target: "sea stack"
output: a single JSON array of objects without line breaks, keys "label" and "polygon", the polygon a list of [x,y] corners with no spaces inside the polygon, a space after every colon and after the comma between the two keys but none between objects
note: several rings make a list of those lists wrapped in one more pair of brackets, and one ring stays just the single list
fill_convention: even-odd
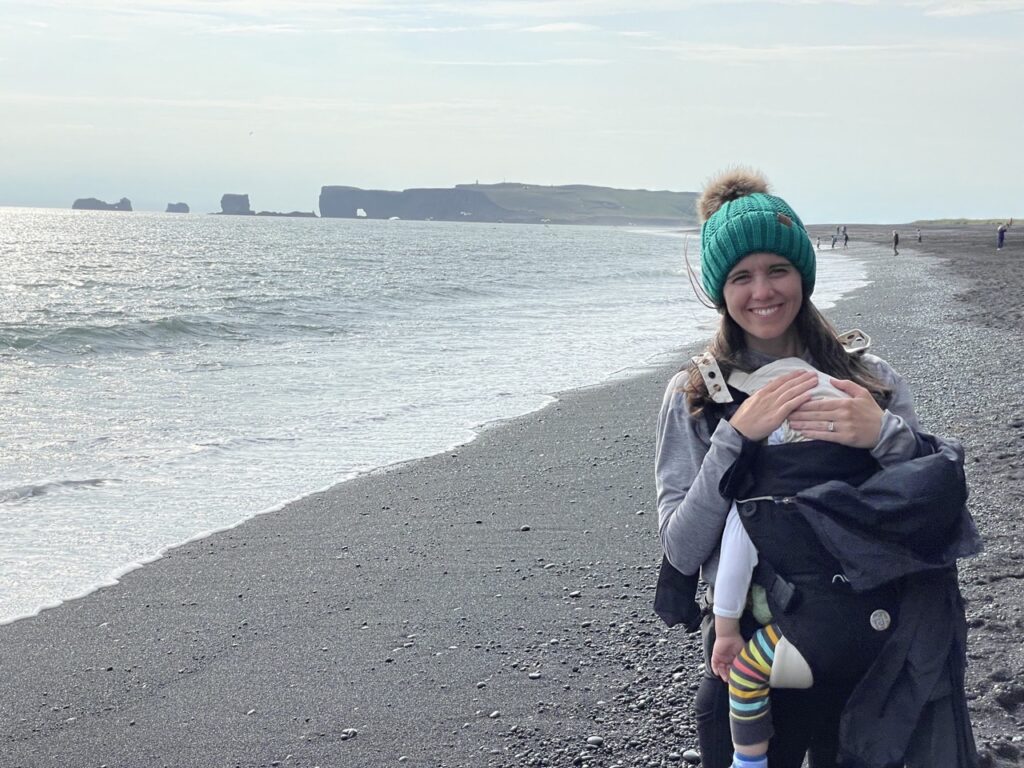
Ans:
[{"label": "sea stack", "polygon": [[110,203],[94,198],[83,198],[77,199],[73,202],[72,209],[79,210],[97,210],[120,211],[133,211],[130,199],[123,197],[116,203]]},{"label": "sea stack", "polygon": [[168,203],[165,213],[190,213],[190,208],[185,202],[178,202],[176,203]]},{"label": "sea stack", "polygon": [[232,194],[228,193],[223,195],[221,199],[221,213],[225,215],[253,215],[253,211],[250,206],[249,197],[247,194]]}]

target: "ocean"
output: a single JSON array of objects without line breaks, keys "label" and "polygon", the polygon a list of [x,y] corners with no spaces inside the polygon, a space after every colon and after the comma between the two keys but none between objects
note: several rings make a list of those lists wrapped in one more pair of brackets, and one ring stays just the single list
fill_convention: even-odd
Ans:
[{"label": "ocean", "polygon": [[[718,316],[693,298],[683,259],[684,242],[695,263],[699,239],[683,232],[625,228],[358,220],[269,218],[0,208],[0,261],[3,267],[0,327],[0,624],[106,586],[175,545],[222,530],[368,470],[432,454],[471,440],[483,426],[538,409],[563,390],[591,385],[656,365],[681,347],[709,336]],[[820,308],[867,282],[856,246],[848,252],[822,251],[815,297]]]}]

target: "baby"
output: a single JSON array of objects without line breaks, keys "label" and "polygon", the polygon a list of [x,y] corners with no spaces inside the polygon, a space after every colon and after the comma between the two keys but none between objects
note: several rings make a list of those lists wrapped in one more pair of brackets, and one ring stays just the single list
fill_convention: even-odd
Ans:
[{"label": "baby", "polygon": [[[768,744],[765,733],[770,733],[769,688],[809,688],[813,681],[810,667],[800,652],[784,638],[774,624],[762,589],[756,586],[751,594],[753,615],[763,627],[754,635],[759,652],[750,654],[740,632],[740,618],[745,610],[753,571],[758,561],[757,550],[744,528],[734,501],[728,515],[722,538],[713,605],[716,638],[711,657],[712,670],[729,685],[730,721],[735,752],[734,766],[763,766]],[[730,386],[751,395],[778,377],[799,370],[817,372],[819,383],[811,392],[812,399],[845,398],[849,396],[832,385],[828,376],[799,358],[783,358],[748,374],[734,372],[729,379]],[[768,437],[767,444],[772,445],[804,441],[811,439],[792,429],[787,420]]]}]

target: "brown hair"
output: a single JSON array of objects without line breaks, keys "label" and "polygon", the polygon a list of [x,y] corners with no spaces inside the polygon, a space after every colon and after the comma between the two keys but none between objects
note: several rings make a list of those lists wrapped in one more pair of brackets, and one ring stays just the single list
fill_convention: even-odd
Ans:
[{"label": "brown hair", "polygon": [[[870,370],[859,354],[849,354],[838,340],[835,329],[808,298],[804,297],[799,311],[793,322],[799,338],[818,369],[834,378],[850,380],[866,388],[881,408],[886,408],[892,393]],[[734,369],[746,370],[742,355],[747,349],[744,332],[723,307],[719,329],[706,350],[716,359],[726,380]],[[696,366],[691,364],[688,369],[688,379],[682,390],[686,395],[690,413],[695,416],[700,414],[712,401],[703,378]]]}]

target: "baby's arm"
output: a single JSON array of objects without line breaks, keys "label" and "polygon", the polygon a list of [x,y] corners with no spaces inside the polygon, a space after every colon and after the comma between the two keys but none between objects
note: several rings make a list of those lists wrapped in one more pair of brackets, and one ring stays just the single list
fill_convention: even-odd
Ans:
[{"label": "baby's arm", "polygon": [[744,644],[739,627],[739,619],[744,611],[753,570],[757,562],[757,551],[742,525],[735,503],[728,514],[722,537],[720,562],[714,588],[714,605],[716,640],[713,648],[711,661],[712,671],[727,682],[729,666]]},{"label": "baby's arm", "polygon": [[719,565],[714,585],[714,604],[713,609],[716,616],[738,619],[742,615],[745,608],[753,570],[758,560],[757,551],[742,525],[735,502],[729,511],[722,536]]}]

